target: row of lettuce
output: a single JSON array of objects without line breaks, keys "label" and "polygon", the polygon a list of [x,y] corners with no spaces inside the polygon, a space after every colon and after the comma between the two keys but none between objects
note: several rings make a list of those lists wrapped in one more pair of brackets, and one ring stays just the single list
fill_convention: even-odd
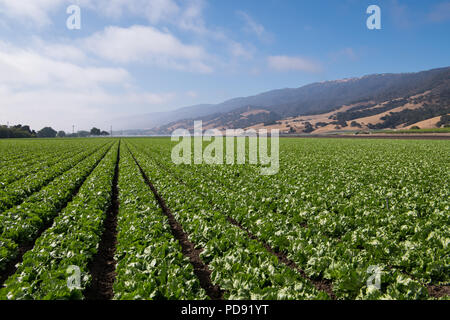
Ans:
[{"label": "row of lettuce", "polygon": [[2,190],[12,183],[25,177],[30,176],[43,170],[49,169],[60,162],[92,148],[98,147],[107,143],[107,139],[89,140],[50,140],[28,141],[23,140],[7,141],[1,141],[0,146],[0,190]]},{"label": "row of lettuce", "polygon": [[50,140],[41,140],[37,141],[23,140],[0,140],[0,163],[2,166],[6,164],[13,164],[17,161],[21,162],[24,161],[31,161],[39,157],[58,149],[69,151],[74,145],[78,145],[86,142],[81,140],[74,142],[76,141]]},{"label": "row of lettuce", "polygon": [[[281,148],[282,170],[277,176],[261,177],[258,166],[174,166],[170,160],[170,143],[166,140],[155,140],[150,144],[135,139],[132,143],[145,153],[149,161],[157,165],[166,177],[171,176],[180,189],[180,180],[188,190],[186,194],[196,194],[198,204],[204,202],[214,204],[215,210],[236,220],[260,239],[278,251],[282,251],[312,278],[332,281],[334,294],[341,299],[430,299],[427,287],[431,285],[448,285],[450,264],[449,249],[450,236],[448,227],[449,191],[448,144],[437,142],[333,141],[329,140],[283,141],[286,145]],[[381,290],[373,290],[367,283],[374,265],[381,273]]]},{"label": "row of lettuce", "polygon": [[137,300],[142,299],[207,299],[206,295],[194,273],[193,267],[188,258],[183,255],[180,244],[176,241],[171,232],[167,217],[163,212],[150,188],[144,180],[139,169],[127,147],[123,147],[121,151],[120,164],[120,172],[118,184],[119,188],[120,213],[118,217],[118,227],[116,255],[117,266],[116,271],[117,275],[114,285],[115,299]]},{"label": "row of lettuce", "polygon": [[[47,169],[60,162],[66,158],[68,149],[66,146],[61,146],[57,145],[50,149],[44,149],[33,154],[33,157],[27,157],[20,159],[15,159],[11,161],[1,163],[0,180],[0,190],[4,189],[10,184],[25,177]],[[84,147],[80,145],[77,145],[70,149],[70,153],[74,155],[82,151]]]}]

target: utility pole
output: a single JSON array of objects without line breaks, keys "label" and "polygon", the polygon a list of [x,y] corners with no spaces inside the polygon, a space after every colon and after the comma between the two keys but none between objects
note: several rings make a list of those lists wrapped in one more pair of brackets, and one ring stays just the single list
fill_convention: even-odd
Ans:
[{"label": "utility pole", "polygon": [[9,123],[9,121],[7,121],[7,132],[8,140],[10,138]]},{"label": "utility pole", "polygon": [[74,137],[74,130],[75,126],[73,124],[72,127],[72,133]]},{"label": "utility pole", "polygon": [[112,138],[113,136],[113,128],[111,124],[110,129],[110,134]]}]

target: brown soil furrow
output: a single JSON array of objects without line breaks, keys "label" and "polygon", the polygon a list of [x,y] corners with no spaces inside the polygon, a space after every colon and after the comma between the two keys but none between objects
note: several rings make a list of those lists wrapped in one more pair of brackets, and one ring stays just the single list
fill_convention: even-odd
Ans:
[{"label": "brown soil furrow", "polygon": [[120,152],[120,140],[119,142],[118,151],[112,187],[112,194],[111,205],[107,212],[106,218],[104,222],[104,229],[99,246],[98,251],[90,265],[90,272],[92,279],[90,286],[85,290],[84,295],[87,300],[110,300],[114,297],[113,287],[116,276],[116,265],[117,263],[114,257],[116,251],[117,241],[117,219],[119,212],[118,187]]},{"label": "brown soil furrow", "polygon": [[[0,272],[0,288],[4,287],[4,282],[17,271],[17,265],[22,263],[24,254],[33,249],[37,240],[43,233],[53,225],[53,219],[52,219],[42,227],[38,232],[35,238],[31,241],[23,244],[19,246],[18,253],[17,257],[13,261],[9,262],[4,270]],[[61,209],[59,212],[62,212],[72,200],[78,193],[85,181],[95,169],[100,162],[101,158],[93,167],[86,176],[86,177],[76,188],[73,192],[70,198]],[[103,154],[106,155],[107,151]]]},{"label": "brown soil furrow", "polygon": [[427,289],[430,296],[436,298],[449,297],[450,295],[450,285],[441,285],[443,286],[435,285],[427,285]]},{"label": "brown soil furrow", "polygon": [[163,198],[159,194],[153,185],[133,154],[132,155],[146,183],[154,194],[158,202],[164,213],[168,218],[170,227],[173,235],[179,242],[182,248],[182,253],[189,258],[191,264],[193,265],[195,274],[199,280],[201,287],[205,290],[207,295],[213,300],[223,300],[223,292],[218,285],[213,285],[211,278],[211,271],[208,266],[200,259],[200,254],[204,249],[196,249],[193,243],[189,239],[187,234],[183,229],[180,223],[175,218],[173,214],[166,204]]}]

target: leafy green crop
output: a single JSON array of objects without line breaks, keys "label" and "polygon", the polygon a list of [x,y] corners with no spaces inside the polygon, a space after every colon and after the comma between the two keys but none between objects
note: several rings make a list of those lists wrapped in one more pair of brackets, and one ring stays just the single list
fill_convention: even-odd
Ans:
[{"label": "leafy green crop", "polygon": [[18,206],[7,211],[0,215],[0,241],[10,244],[0,252],[0,270],[4,269],[7,263],[16,258],[21,244],[29,242],[35,239],[40,229],[51,222],[58,213],[71,199],[75,191],[84,181],[89,174],[98,164],[110,147],[110,145],[100,149],[99,151],[82,161],[59,177],[54,180],[47,186],[37,193],[28,198],[25,202]]},{"label": "leafy green crop", "polygon": [[[263,177],[259,175],[257,166],[226,166],[188,165],[174,166],[170,160],[170,142],[156,139],[150,144],[140,140],[133,140],[161,169],[181,180],[201,197],[200,201],[207,201],[214,204],[217,209],[236,220],[275,249],[283,251],[312,278],[332,280],[334,293],[340,298],[386,298],[409,299],[428,298],[426,284],[449,284],[449,194],[448,183],[450,176],[448,160],[449,144],[445,141],[384,141],[282,140],[281,157],[281,172],[275,176]],[[382,291],[377,297],[366,291],[367,268],[372,265],[378,265],[384,270]],[[408,279],[414,286],[401,286],[402,279]]]},{"label": "leafy green crop", "polygon": [[49,183],[54,179],[73,167],[79,162],[94,152],[100,145],[94,145],[82,152],[77,154],[73,157],[67,157],[67,154],[63,153],[59,155],[59,159],[64,159],[46,170],[38,171],[12,183],[13,184],[7,185],[4,189],[0,189],[0,213],[1,213],[15,205],[17,205],[29,196],[38,191]]},{"label": "leafy green crop", "polygon": [[[210,281],[224,290],[224,299],[330,299],[329,295],[317,286],[318,282],[330,284],[336,299],[433,299],[428,290],[433,286],[449,286],[450,280],[450,145],[448,141],[320,139],[280,139],[280,172],[272,176],[260,176],[260,165],[174,165],[171,160],[172,142],[165,138],[139,139],[121,139],[118,183],[119,209],[115,258],[117,262],[113,299],[208,299],[191,264],[173,235],[167,218],[135,163],[134,156],[191,241],[201,252],[200,257],[212,272]],[[23,245],[36,240],[34,247],[23,256],[23,262],[0,290],[0,299],[83,299],[83,291],[90,283],[89,265],[98,250],[107,209],[111,206],[113,180],[118,151],[118,140],[85,139],[81,140],[8,141],[0,144],[0,271],[16,258]],[[81,269],[81,289],[68,289],[66,268],[73,265]],[[367,285],[372,265],[381,269],[381,289],[377,290]],[[289,267],[278,259],[266,246],[290,259],[303,273]],[[39,231],[50,226],[47,230],[36,241]]]},{"label": "leafy green crop", "polygon": [[[88,265],[96,253],[103,230],[103,222],[105,218],[107,208],[111,205],[112,183],[118,150],[118,142],[107,154],[84,183],[73,201],[56,217],[52,227],[45,231],[37,241],[33,249],[24,255],[23,260],[15,274],[6,281],[6,287],[0,290],[0,299],[81,299],[83,291],[90,282],[90,277]],[[69,289],[67,282],[67,269],[70,265],[80,267],[81,275],[81,288]]]},{"label": "leafy green crop", "polygon": [[290,268],[279,262],[276,257],[267,252],[263,246],[256,241],[249,239],[244,231],[230,224],[225,217],[213,208],[196,193],[180,184],[172,177],[159,169],[157,165],[142,153],[131,147],[133,153],[175,216],[189,235],[191,241],[199,247],[205,248],[200,257],[210,266],[212,273],[212,281],[226,291],[225,297],[231,299],[322,299],[327,298],[327,294],[316,290],[314,286]]},{"label": "leafy green crop", "polygon": [[205,299],[206,295],[194,273],[188,258],[183,256],[180,245],[172,236],[168,222],[157,202],[154,195],[146,184],[140,172],[127,148],[122,148],[120,164],[119,189],[120,214],[118,221],[118,230],[116,258],[118,262],[117,269],[117,276],[114,287],[115,299]]}]

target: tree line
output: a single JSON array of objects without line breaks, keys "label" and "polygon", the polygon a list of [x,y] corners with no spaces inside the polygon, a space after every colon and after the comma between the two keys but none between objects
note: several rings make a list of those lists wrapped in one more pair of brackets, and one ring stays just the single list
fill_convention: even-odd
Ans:
[{"label": "tree line", "polygon": [[57,131],[50,127],[46,127],[36,132],[35,130],[31,130],[30,126],[26,125],[22,126],[20,123],[19,125],[12,126],[0,125],[0,139],[15,138],[53,138],[60,137],[58,138],[73,137],[78,137],[101,136],[107,136],[111,135],[106,131],[103,131],[99,129],[94,127],[89,131],[79,131],[75,133],[67,133],[64,131]]}]

